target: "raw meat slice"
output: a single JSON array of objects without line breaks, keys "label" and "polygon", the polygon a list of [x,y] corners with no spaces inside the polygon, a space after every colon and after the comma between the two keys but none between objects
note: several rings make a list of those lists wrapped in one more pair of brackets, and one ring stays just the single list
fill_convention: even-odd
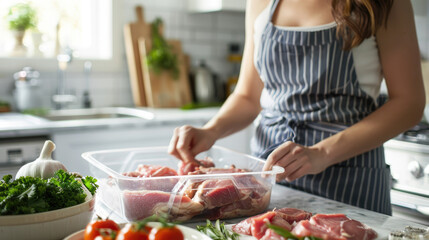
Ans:
[{"label": "raw meat slice", "polygon": [[298,223],[293,229],[291,233],[298,237],[311,236],[317,237],[326,240],[346,240],[346,238],[333,232],[330,232],[326,229],[319,225],[313,224],[308,220],[303,220]]},{"label": "raw meat slice", "polygon": [[173,169],[165,166],[161,166],[149,165],[140,164],[137,169],[136,171],[144,175],[144,177],[157,177],[174,176],[178,176],[177,172]]},{"label": "raw meat slice", "polygon": [[293,224],[302,220],[309,220],[312,215],[312,213],[300,209],[292,208],[280,208],[282,209],[278,209],[274,210],[285,220],[289,222],[288,223],[292,225]]},{"label": "raw meat slice", "polygon": [[240,192],[238,190],[235,186],[234,182],[230,179],[209,179],[211,180],[206,180],[201,183],[198,187],[197,191],[192,199],[194,201],[203,204],[206,209],[211,209],[222,206],[227,205],[240,200],[241,198]]},{"label": "raw meat slice", "polygon": [[312,236],[319,237],[324,239],[333,240],[347,239],[360,240],[369,240],[377,238],[377,233],[372,229],[360,222],[349,218],[343,214],[316,214],[308,221],[302,221],[297,224],[293,229],[292,233],[300,237],[307,236]]},{"label": "raw meat slice", "polygon": [[237,168],[233,165],[229,168],[218,168],[208,167],[210,168],[203,167],[199,167],[196,171],[188,173],[189,175],[193,175],[210,174],[217,174],[234,173],[247,172],[246,170]]},{"label": "raw meat slice", "polygon": [[374,239],[377,237],[377,233],[372,229],[360,222],[356,220],[351,219],[344,222],[342,222],[342,230],[341,234],[347,238],[347,239],[360,240]]},{"label": "raw meat slice", "polygon": [[260,213],[265,210],[268,206],[270,201],[270,192],[266,192],[266,194],[257,198],[253,198],[249,197],[239,201],[220,207],[211,210],[204,213],[204,215],[208,220],[225,219],[238,217],[245,216],[252,216]]},{"label": "raw meat slice", "polygon": [[[309,219],[312,214],[303,210],[292,208],[281,208],[262,214],[252,217],[246,219],[233,226],[232,229],[235,232],[247,235],[251,235],[259,239],[264,236],[265,232],[268,228],[265,224],[270,223],[277,226],[282,227],[290,231],[294,222],[300,221],[304,219]],[[292,215],[287,215],[290,213]]]},{"label": "raw meat slice", "polygon": [[267,229],[264,235],[260,240],[286,240],[285,238],[278,234],[274,232],[275,231],[271,229]]},{"label": "raw meat slice", "polygon": [[174,176],[178,176],[177,172],[175,170],[168,167],[162,166],[148,165],[140,164],[135,171],[122,173],[122,175],[132,177],[137,177],[141,178],[148,177],[157,177]]},{"label": "raw meat slice", "polygon": [[204,207],[199,203],[193,201],[186,196],[173,196],[170,210],[170,198],[172,195],[168,193],[160,191],[126,191],[123,192],[123,198],[125,209],[125,215],[128,220],[136,221],[155,214],[160,214],[164,213],[179,221],[185,221],[190,219],[194,216],[200,214]]},{"label": "raw meat slice", "polygon": [[178,168],[178,174],[181,175],[187,175],[191,172],[193,172],[197,170],[201,167],[210,168],[208,167],[213,167],[215,166],[212,160],[210,159],[206,159],[204,160],[196,160],[191,162],[187,162],[179,161]]}]

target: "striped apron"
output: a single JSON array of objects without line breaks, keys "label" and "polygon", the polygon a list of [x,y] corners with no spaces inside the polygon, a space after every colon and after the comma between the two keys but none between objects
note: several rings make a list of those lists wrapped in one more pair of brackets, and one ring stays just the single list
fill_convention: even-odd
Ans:
[{"label": "striped apron", "polygon": [[[315,31],[292,31],[278,28],[272,24],[271,19],[279,0],[275,0],[270,12],[269,20],[262,34],[256,65],[257,70],[264,83],[264,88],[261,100],[262,109],[255,136],[252,140],[252,153],[264,159],[279,145],[287,141],[292,141],[305,146],[311,146],[322,140],[339,132],[361,120],[379,107],[376,101],[360,88],[355,70],[352,52],[343,50],[341,40],[336,37],[336,27],[332,27]],[[390,171],[385,163],[383,146],[374,149],[330,167],[321,173],[314,175],[306,175],[292,182],[283,181],[281,183],[299,190],[374,211],[391,215],[390,190]]]}]

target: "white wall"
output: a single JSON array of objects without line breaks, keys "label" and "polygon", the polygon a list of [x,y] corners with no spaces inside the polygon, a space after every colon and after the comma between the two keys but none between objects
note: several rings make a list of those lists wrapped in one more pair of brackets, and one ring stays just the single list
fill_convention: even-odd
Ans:
[{"label": "white wall", "polygon": [[[116,43],[119,47],[119,55],[121,66],[118,71],[110,72],[103,72],[94,67],[90,84],[90,94],[93,100],[93,106],[97,107],[104,106],[133,106],[123,41],[122,30],[123,25],[136,20],[133,7],[140,5],[144,7],[146,21],[152,21],[158,16],[164,20],[166,37],[178,39],[182,41],[184,52],[190,55],[194,65],[198,60],[205,59],[208,65],[215,73],[219,74],[221,80],[225,81],[232,69],[226,59],[229,43],[233,42],[244,43],[244,12],[188,13],[186,9],[186,0],[116,0],[118,20],[115,24],[117,34],[121,35]],[[0,72],[0,99],[12,101],[13,80],[12,75],[28,64],[23,64],[7,70]],[[50,97],[56,88],[57,70],[56,66],[52,66],[52,71],[41,72],[41,80],[43,80],[44,106],[50,106]],[[85,85],[82,66],[78,66],[82,71],[67,73],[67,80],[78,96],[81,96]],[[74,62],[70,64],[79,64]]]}]

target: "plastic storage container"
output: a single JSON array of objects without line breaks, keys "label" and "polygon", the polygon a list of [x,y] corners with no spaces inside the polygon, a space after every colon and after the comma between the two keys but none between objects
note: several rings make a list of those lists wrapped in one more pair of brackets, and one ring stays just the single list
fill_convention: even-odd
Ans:
[{"label": "plastic storage container", "polygon": [[[98,179],[99,188],[96,196],[116,214],[129,221],[135,221],[154,214],[162,214],[168,216],[171,220],[184,221],[204,218],[213,219],[221,219],[250,216],[263,212],[269,205],[272,187],[275,182],[275,175],[283,172],[283,168],[275,166],[271,171],[262,171],[264,161],[255,157],[243,154],[221,147],[213,146],[210,150],[197,155],[195,159],[212,159],[216,169],[225,168],[215,173],[196,175],[173,176],[144,178],[124,176],[123,173],[135,171],[140,164],[169,167],[177,171],[179,160],[167,153],[167,147],[155,147],[88,152],[81,154],[90,164],[90,169],[92,176]],[[246,171],[236,170],[245,169]]]}]

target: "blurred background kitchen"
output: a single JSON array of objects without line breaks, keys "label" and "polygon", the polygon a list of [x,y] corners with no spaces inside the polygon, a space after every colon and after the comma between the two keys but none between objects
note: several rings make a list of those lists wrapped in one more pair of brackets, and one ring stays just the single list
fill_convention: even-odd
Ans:
[{"label": "blurred background kitchen", "polygon": [[[233,90],[238,76],[245,33],[245,0],[98,0],[84,1],[35,0],[26,2],[15,0],[1,0],[0,8],[0,111],[16,114],[0,115],[0,174],[12,173],[24,163],[35,159],[45,139],[52,139],[58,146],[53,155],[72,170],[86,173],[85,163],[80,156],[85,151],[131,147],[167,145],[174,128],[183,124],[202,125],[217,112],[218,107]],[[391,165],[393,182],[392,201],[395,206],[394,214],[429,224],[429,129],[427,122],[429,111],[425,111],[422,124],[385,144],[387,162]],[[137,27],[144,25],[148,30],[156,19],[162,20],[162,27],[158,28],[166,40],[173,45],[177,58],[177,66],[181,71],[175,84],[168,87],[141,81],[156,77],[145,69],[145,62],[139,56],[151,53],[147,41],[137,41],[139,36],[148,36],[147,30]],[[429,9],[429,3],[425,0],[412,0],[421,52],[423,72],[429,102]],[[74,121],[63,121],[58,117],[51,121],[41,118],[30,118],[26,115],[15,115],[24,112],[36,116],[48,114],[54,110],[98,109],[115,107],[107,118],[106,112],[94,114],[98,119],[83,121],[76,115]],[[252,129],[247,129],[241,133],[218,143],[238,151],[248,153]],[[177,95],[173,103],[160,101],[159,96],[169,97]],[[183,109],[202,109],[199,107],[212,107],[207,110],[187,112]],[[130,109],[145,109],[147,112],[129,112]],[[142,6],[140,18],[136,6]],[[141,117],[147,121],[139,121],[134,117]],[[121,122],[111,116],[122,117]],[[70,115],[62,120],[71,120]]]},{"label": "blurred background kitchen", "polygon": [[[2,20],[0,26],[0,99],[9,102],[13,109],[17,108],[13,93],[16,87],[13,75],[25,67],[31,67],[40,73],[40,89],[43,97],[40,107],[55,107],[51,97],[55,94],[61,77],[58,61],[65,61],[66,89],[77,97],[68,107],[75,108],[82,107],[84,92],[88,90],[93,107],[118,106],[134,106],[125,50],[123,30],[124,25],[137,20],[135,9],[136,5],[141,5],[144,9],[145,22],[151,22],[159,17],[164,23],[165,39],[177,39],[181,41],[183,52],[189,55],[192,68],[196,69],[202,61],[214,76],[212,76],[219,90],[216,101],[224,98],[226,84],[230,76],[236,74],[236,65],[226,60],[231,50],[241,52],[244,41],[244,14],[245,0],[223,1],[210,1],[212,6],[207,6],[203,9],[198,8],[204,0],[196,1],[177,0],[147,1],[126,0],[122,1],[107,1],[103,0],[63,2],[54,0],[29,2],[36,12],[37,22],[35,26],[25,31],[23,46],[16,51],[17,30],[9,29],[7,17],[10,7],[22,1],[9,0],[0,2],[0,15]],[[71,54],[70,59],[57,57]]]}]

